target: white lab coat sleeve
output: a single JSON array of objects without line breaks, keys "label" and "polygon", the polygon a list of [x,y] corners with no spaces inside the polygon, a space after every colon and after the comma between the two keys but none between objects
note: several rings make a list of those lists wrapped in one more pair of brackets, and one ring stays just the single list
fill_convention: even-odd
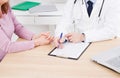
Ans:
[{"label": "white lab coat sleeve", "polygon": [[97,29],[99,28],[95,28],[91,30],[89,30],[84,32],[85,36],[85,41],[88,42],[92,42],[105,40],[112,39],[116,37],[120,31],[120,9],[118,8],[119,6],[118,5],[120,4],[117,4],[120,3],[120,0],[119,2],[115,1],[113,1],[118,3],[116,4],[117,3],[111,3],[115,5],[115,6],[112,5],[111,7],[111,4],[109,8],[106,9],[108,9],[105,14],[104,19],[105,19],[103,23],[104,24],[99,24],[104,26],[100,26],[103,28]]},{"label": "white lab coat sleeve", "polygon": [[59,36],[61,32],[62,34],[63,32],[63,35],[67,34],[71,29],[70,27],[72,24],[72,16],[74,3],[74,0],[68,0],[66,4],[65,5],[63,12],[62,19],[61,17],[60,23],[57,24],[55,31],[55,36]]}]

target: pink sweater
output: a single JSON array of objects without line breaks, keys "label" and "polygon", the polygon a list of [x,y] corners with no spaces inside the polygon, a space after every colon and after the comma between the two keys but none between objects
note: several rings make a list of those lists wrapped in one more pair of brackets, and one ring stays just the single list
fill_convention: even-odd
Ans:
[{"label": "pink sweater", "polygon": [[[5,13],[1,19],[0,17],[0,59],[2,59],[6,53],[11,52],[17,52],[30,49],[34,48],[34,43],[31,39],[33,35],[33,34],[34,33],[30,32],[23,27],[17,20],[11,11],[9,11],[6,15]],[[21,38],[26,39],[29,41],[19,42],[11,42],[11,38],[13,34],[14,33],[20,37]]]}]

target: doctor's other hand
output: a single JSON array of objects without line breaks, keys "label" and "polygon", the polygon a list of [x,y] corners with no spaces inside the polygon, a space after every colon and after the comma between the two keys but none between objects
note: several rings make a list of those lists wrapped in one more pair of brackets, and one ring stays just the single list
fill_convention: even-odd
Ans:
[{"label": "doctor's other hand", "polygon": [[65,38],[64,37],[60,39],[59,37],[55,37],[54,39],[54,43],[55,47],[62,49],[63,48],[63,44],[62,44],[65,40]]},{"label": "doctor's other hand", "polygon": [[72,32],[73,33],[69,33],[64,36],[68,39],[68,41],[75,43],[81,42],[85,40],[85,35],[80,33]]}]

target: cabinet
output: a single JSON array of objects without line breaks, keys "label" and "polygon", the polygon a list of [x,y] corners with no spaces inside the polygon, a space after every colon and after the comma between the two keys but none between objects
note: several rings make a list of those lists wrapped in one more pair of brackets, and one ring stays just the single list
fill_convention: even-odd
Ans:
[{"label": "cabinet", "polygon": [[55,4],[57,9],[57,11],[51,12],[46,12],[36,13],[32,13],[32,14],[27,11],[23,11],[13,10],[14,13],[19,22],[23,24],[23,25],[30,26],[30,25],[33,26],[33,25],[36,26],[43,25],[47,25],[50,27],[48,28],[50,32],[51,31],[54,32],[54,29],[57,23],[58,24],[59,23],[62,15],[64,4]]}]

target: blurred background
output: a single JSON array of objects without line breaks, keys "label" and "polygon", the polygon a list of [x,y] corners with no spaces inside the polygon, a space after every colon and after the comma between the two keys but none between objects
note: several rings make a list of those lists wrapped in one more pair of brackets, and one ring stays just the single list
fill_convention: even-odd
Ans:
[{"label": "blurred background", "polygon": [[[41,23],[46,23],[50,22],[50,23],[58,21],[57,22],[60,20],[60,17],[52,17],[52,21],[51,18],[47,17],[49,18],[45,17],[44,19],[44,16],[40,17],[36,16],[38,17],[35,17],[29,16],[29,14],[25,16],[26,15],[18,15],[21,14],[13,11],[16,17],[20,23],[23,23],[21,24],[29,30],[37,34],[41,32],[44,32],[49,31],[53,34],[51,35],[54,35],[54,31],[57,24],[52,25],[50,24],[45,24],[47,25],[43,24],[38,24]],[[10,0],[10,3],[11,7],[24,1],[29,1],[40,2],[42,4],[63,4],[64,5],[67,0]],[[14,33],[13,40],[14,41],[18,38]],[[62,11],[64,6],[59,6],[60,9],[61,7]],[[37,21],[38,21],[38,23],[33,23]],[[58,12],[57,12],[58,14],[60,13]],[[48,19],[48,21],[45,20]]]}]

